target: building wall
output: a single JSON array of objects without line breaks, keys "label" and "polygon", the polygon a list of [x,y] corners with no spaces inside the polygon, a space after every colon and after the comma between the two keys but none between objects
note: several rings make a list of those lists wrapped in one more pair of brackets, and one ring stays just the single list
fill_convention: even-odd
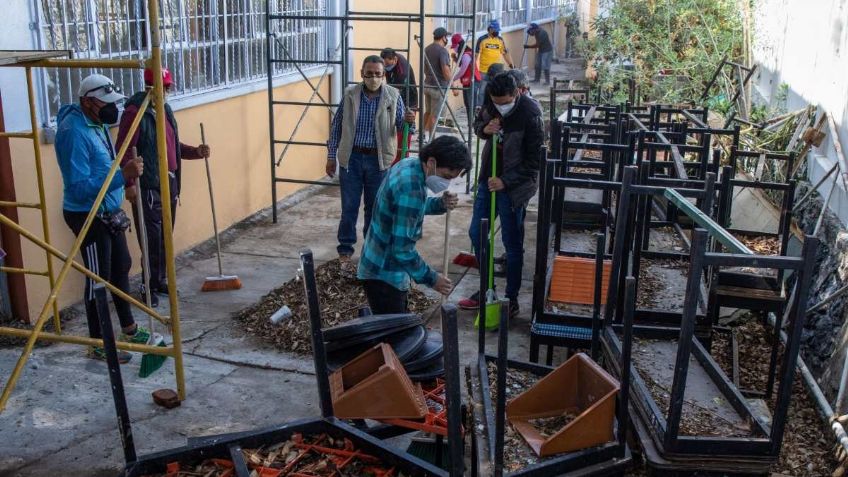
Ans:
[{"label": "building wall", "polygon": [[[208,142],[213,150],[211,165],[219,225],[222,230],[271,204],[267,92],[261,84],[220,91],[173,102],[183,142],[199,144],[199,123],[203,120]],[[211,237],[212,227],[203,162],[185,161],[182,194],[176,213],[175,250],[179,253]],[[419,34],[418,25],[412,24],[410,32],[405,22],[353,22],[349,39],[352,46],[374,50],[351,52],[351,80],[360,81],[359,66],[363,58],[387,46],[406,48],[408,41],[411,51],[409,56],[420,82],[424,77],[418,69],[418,48],[413,36]],[[70,249],[73,239],[61,215],[62,183],[53,146],[44,144],[42,150],[52,244],[64,252]],[[25,90],[23,70],[0,68],[0,88],[5,94],[3,98],[7,130],[14,131],[29,130],[28,109],[24,95],[8,93]],[[323,177],[326,149],[306,146],[292,146],[278,171],[279,176],[314,180]],[[11,140],[16,189],[19,201],[35,201],[37,197],[31,141]],[[1,49],[35,49],[37,42],[29,28],[30,2],[13,3],[0,43]],[[312,107],[299,131],[297,140],[324,142],[328,136],[330,116],[325,108]],[[297,74],[284,79],[275,90],[275,97],[307,101],[312,90]],[[26,279],[31,318],[36,315],[49,292],[46,279],[31,275]],[[303,108],[298,106],[276,106],[276,137],[288,137]],[[79,300],[84,281],[78,273],[72,272],[59,296],[59,306],[67,306]],[[24,240],[24,263],[29,269],[45,269],[44,251]],[[515,63],[520,62],[525,33],[523,26],[504,33]],[[386,12],[386,3],[379,0],[351,0],[351,10],[362,12]],[[23,226],[41,236],[40,216],[31,210],[21,209],[19,218]],[[340,81],[335,77],[322,83],[322,95],[326,98],[336,94]],[[303,187],[294,184],[277,184],[279,200]],[[424,25],[424,44],[431,42],[433,29],[441,24],[429,18]],[[138,273],[139,253],[135,239],[128,236],[134,263],[133,273]],[[440,12],[442,0],[425,0],[425,12]],[[394,13],[418,13],[418,3],[412,3]],[[306,70],[315,83],[323,68]],[[535,52],[529,50],[525,64],[532,67]],[[450,98],[455,110],[462,105],[461,97]],[[551,22],[543,26],[553,34]],[[337,40],[331,40],[331,48],[335,48]],[[61,262],[54,261],[57,270]]]},{"label": "building wall", "polygon": [[[271,204],[267,92],[260,91],[176,111],[182,142],[195,145],[200,143],[199,123],[204,122],[207,141],[213,151],[210,164],[215,192],[219,226],[222,230]],[[182,194],[176,211],[175,250],[181,252],[212,236],[211,214],[203,161],[184,161]],[[74,239],[62,217],[62,182],[53,145],[42,145],[43,168],[52,244],[64,252],[70,249]],[[278,175],[295,178],[316,180],[324,176],[325,149],[305,146],[292,146],[278,171]],[[17,194],[20,201],[38,201],[31,141],[13,140],[11,145]],[[323,142],[327,138],[329,126],[328,111],[312,107],[296,135],[298,140]],[[31,315],[37,314],[48,293],[47,280],[41,277],[27,277],[27,286]],[[292,106],[277,106],[275,120],[277,138],[289,135],[302,107]],[[69,277],[59,297],[60,307],[78,302],[84,283],[81,274],[74,272]],[[44,269],[46,259],[40,248],[24,240],[24,262],[29,268]],[[308,98],[311,91],[303,80],[275,89],[276,97]],[[41,235],[40,215],[36,211],[22,209],[19,214],[22,226]],[[139,271],[139,253],[136,239],[127,234],[133,258],[133,274]],[[293,184],[277,184],[280,199],[304,186]],[[322,93],[326,98],[329,94],[329,84],[325,81]]]},{"label": "building wall", "polygon": [[[759,69],[754,81],[756,94],[767,101],[773,101],[783,83],[788,86],[787,109],[792,110],[814,103],[833,117],[844,151],[848,148],[848,57],[848,0],[822,0],[815,2],[799,0],[763,0],[755,3],[754,20],[753,58]],[[835,163],[833,139],[829,134],[822,146],[812,151],[808,173],[814,183]],[[836,213],[843,225],[848,225],[848,194],[840,180],[830,205],[830,209]],[[830,180],[819,190],[826,195],[830,189]]]}]

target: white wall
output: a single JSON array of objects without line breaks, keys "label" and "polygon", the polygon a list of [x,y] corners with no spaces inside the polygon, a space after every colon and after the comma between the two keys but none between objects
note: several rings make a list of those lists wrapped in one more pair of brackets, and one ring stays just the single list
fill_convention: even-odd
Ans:
[{"label": "white wall", "polygon": [[[20,68],[0,68],[0,91],[3,97],[3,108],[6,131],[30,131],[28,101],[23,84],[25,89],[25,77],[24,70]],[[30,4],[33,2],[15,1],[3,5],[3,25],[0,31],[0,50],[31,50],[36,48],[30,28]]]},{"label": "white wall", "polygon": [[[793,110],[809,104],[816,104],[833,118],[844,150],[848,147],[848,0],[757,0],[754,15],[753,57],[761,72],[755,77],[755,91],[768,100],[774,97],[782,83],[789,86],[788,109]],[[814,183],[835,163],[835,153],[829,133],[827,140],[810,154],[809,175]],[[831,209],[837,214],[844,225],[848,225],[848,195],[840,179],[831,203]],[[830,180],[822,186],[821,193],[826,196],[830,189]]]}]

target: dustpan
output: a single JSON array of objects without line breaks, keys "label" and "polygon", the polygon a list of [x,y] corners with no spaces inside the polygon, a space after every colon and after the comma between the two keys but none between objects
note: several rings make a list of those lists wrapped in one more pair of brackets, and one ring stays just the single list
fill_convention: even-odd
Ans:
[{"label": "dustpan", "polygon": [[346,419],[386,419],[395,418],[418,419],[423,418],[428,411],[421,386],[412,382],[391,347],[385,343],[380,343],[347,363],[329,376],[331,397],[335,416]]},{"label": "dustpan", "polygon": [[[485,319],[485,328],[489,331],[493,331],[498,329],[500,320],[500,304],[496,296],[494,289],[494,240],[495,230],[494,225],[496,214],[496,192],[491,190],[490,195],[489,241],[487,245],[480,244],[485,247],[488,246],[487,254],[488,258],[488,288],[486,292]],[[492,138],[491,178],[496,178],[496,153],[499,136],[495,133]],[[479,326],[480,317],[479,312],[474,322],[475,328]]]},{"label": "dustpan", "polygon": [[[619,382],[583,353],[575,355],[523,393],[509,402],[506,410],[507,418],[535,453],[542,457],[589,448],[614,440],[614,419]],[[540,430],[540,420],[558,417],[563,426],[546,437]]]}]

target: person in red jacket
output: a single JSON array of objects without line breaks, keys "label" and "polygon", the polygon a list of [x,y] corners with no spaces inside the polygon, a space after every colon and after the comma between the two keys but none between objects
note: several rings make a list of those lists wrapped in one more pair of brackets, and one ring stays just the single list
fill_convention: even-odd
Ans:
[{"label": "person in red jacket", "polygon": [[472,60],[473,52],[471,45],[467,44],[461,33],[455,33],[451,39],[451,47],[454,51],[458,67],[456,74],[453,78],[454,86],[465,88],[462,92],[469,124],[473,124],[475,109],[478,105],[473,105],[471,92],[472,74],[474,75],[474,80],[478,87],[481,77]]},{"label": "person in red jacket", "polygon": [[[158,154],[156,140],[156,118],[153,106],[148,107],[134,135],[128,139],[129,127],[135,118],[147,92],[141,91],[136,93],[127,101],[120,121],[116,145],[129,140],[127,151],[136,146],[138,155],[142,157],[147,174],[143,175],[138,181],[128,181],[126,185],[126,197],[133,204],[141,197],[144,214],[144,224],[140,223],[136,207],[132,209],[137,233],[141,226],[145,226],[148,242],[148,255],[142,263],[150,272],[150,290],[143,290],[143,294],[150,293],[151,304],[155,307],[158,303],[157,293],[167,294],[167,286],[165,272],[164,232],[162,225],[162,205],[160,191]],[[168,171],[171,198],[172,226],[175,220],[177,200],[180,192],[181,176],[181,159],[201,159],[210,155],[211,151],[208,145],[190,146],[180,142],[177,123],[170,105],[165,104]],[[163,84],[167,93],[172,88],[173,80],[169,69],[162,68]],[[144,75],[145,84],[149,89],[153,84],[153,71],[145,68]],[[129,151],[121,160],[122,165],[130,161]],[[139,233],[136,237],[141,240]]]}]

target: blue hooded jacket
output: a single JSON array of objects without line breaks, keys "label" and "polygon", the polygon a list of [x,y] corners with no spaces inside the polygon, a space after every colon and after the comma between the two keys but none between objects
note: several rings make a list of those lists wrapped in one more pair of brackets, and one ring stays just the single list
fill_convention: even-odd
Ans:
[{"label": "blue hooded jacket", "polygon": [[[63,209],[72,212],[89,212],[115,158],[114,147],[107,127],[93,122],[83,113],[79,105],[62,105],[59,111],[55,147],[59,166],[62,174],[64,186],[63,199]],[[99,211],[111,212],[119,209],[124,197],[124,179],[120,170],[114,175]]]}]

